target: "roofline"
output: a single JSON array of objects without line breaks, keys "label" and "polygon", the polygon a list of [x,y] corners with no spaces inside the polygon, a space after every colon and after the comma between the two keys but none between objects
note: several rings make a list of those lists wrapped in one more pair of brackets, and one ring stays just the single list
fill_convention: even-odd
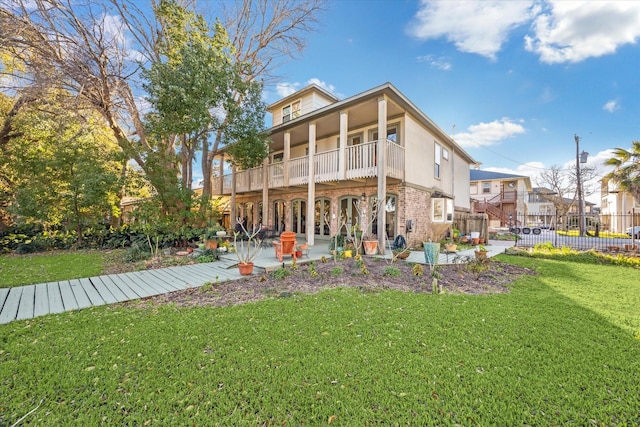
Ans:
[{"label": "roofline", "polygon": [[[336,110],[340,110],[352,104],[356,104],[363,99],[382,94],[390,95],[402,104],[405,109],[411,111],[419,120],[423,124],[432,130],[444,140],[446,140],[454,147],[456,152],[466,158],[470,164],[475,165],[480,164],[468,153],[450,136],[445,132],[390,82],[386,83],[347,98],[340,100],[284,123],[275,126],[269,129],[270,133],[281,131],[299,124],[300,123]],[[276,106],[279,102],[272,104]]]},{"label": "roofline", "polygon": [[276,106],[280,104],[287,103],[288,101],[298,97],[303,93],[308,92],[314,89],[320,92],[324,95],[336,102],[340,101],[336,96],[320,86],[314,83],[311,83],[303,88],[285,97],[278,100],[267,106],[267,110],[270,110]]}]

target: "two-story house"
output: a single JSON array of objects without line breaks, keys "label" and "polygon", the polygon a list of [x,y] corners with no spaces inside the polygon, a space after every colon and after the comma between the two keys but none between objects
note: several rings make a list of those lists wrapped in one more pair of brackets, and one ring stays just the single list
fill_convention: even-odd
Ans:
[{"label": "two-story house", "polygon": [[528,214],[527,203],[528,196],[532,189],[530,177],[525,176],[475,169],[471,169],[470,174],[470,196],[473,200],[473,212],[478,213],[487,213],[490,227],[522,226],[526,224],[526,219]]},{"label": "two-story house", "polygon": [[635,203],[632,194],[628,192],[618,189],[620,188],[616,185],[605,178],[600,181],[601,185],[601,220],[603,224],[603,228],[612,232],[625,233],[628,228],[635,225],[640,224],[640,204]]},{"label": "two-story house", "polygon": [[336,233],[345,231],[341,224],[351,227],[357,223],[367,224],[366,216],[372,216],[373,220],[365,234],[376,234],[380,248],[385,244],[385,233],[390,240],[401,233],[412,246],[428,239],[438,240],[451,225],[455,212],[470,212],[469,169],[477,162],[390,82],[351,97],[341,100],[318,86],[312,84],[270,105],[268,111],[272,117],[272,126],[269,132],[272,152],[259,168],[226,172],[223,168],[213,183],[214,192],[231,198],[231,217],[246,220],[247,224],[261,224],[303,235],[311,245]]}]

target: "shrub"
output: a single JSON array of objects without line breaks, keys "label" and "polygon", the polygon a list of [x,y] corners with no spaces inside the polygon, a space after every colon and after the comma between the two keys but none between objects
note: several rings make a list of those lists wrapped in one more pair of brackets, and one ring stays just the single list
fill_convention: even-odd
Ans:
[{"label": "shrub", "polygon": [[383,274],[384,276],[395,277],[401,277],[402,273],[398,267],[394,266],[388,266],[384,268]]}]

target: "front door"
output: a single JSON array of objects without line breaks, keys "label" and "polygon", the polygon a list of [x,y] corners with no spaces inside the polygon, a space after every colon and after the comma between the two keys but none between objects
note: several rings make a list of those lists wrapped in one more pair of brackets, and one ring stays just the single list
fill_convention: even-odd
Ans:
[{"label": "front door", "polygon": [[305,219],[306,211],[306,201],[301,199],[297,199],[292,202],[292,209],[291,213],[292,225],[292,231],[299,234],[306,234],[306,217]]}]

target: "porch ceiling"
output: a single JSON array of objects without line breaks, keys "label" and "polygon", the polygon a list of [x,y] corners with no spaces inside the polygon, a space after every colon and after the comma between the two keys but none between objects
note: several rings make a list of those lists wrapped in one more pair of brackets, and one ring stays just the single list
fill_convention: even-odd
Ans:
[{"label": "porch ceiling", "polygon": [[[346,110],[348,114],[348,123],[349,133],[353,129],[357,129],[377,122],[378,112],[378,103],[377,96],[360,102],[352,106],[340,109],[330,110],[321,115],[313,118],[313,113],[301,117],[294,123],[272,133],[270,136],[273,142],[272,147],[273,152],[283,150],[284,146],[284,134],[288,131],[291,135],[291,146],[307,144],[309,133],[309,123],[314,120],[316,124],[316,139],[322,139],[332,135],[338,135],[340,127],[340,111]],[[387,117],[390,119],[398,116],[404,113],[404,110],[396,103],[392,99],[388,99],[387,106]]]}]

